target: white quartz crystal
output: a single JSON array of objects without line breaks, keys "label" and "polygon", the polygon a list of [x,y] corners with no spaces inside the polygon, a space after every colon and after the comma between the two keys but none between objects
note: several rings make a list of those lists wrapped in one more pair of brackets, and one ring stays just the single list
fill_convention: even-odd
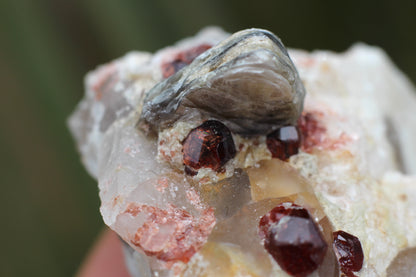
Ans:
[{"label": "white quartz crystal", "polygon": [[[256,171],[271,160],[262,136],[256,138],[260,143],[233,134],[236,141],[242,142],[242,151],[226,170],[232,178],[228,179],[207,176],[219,183],[208,186],[200,179],[184,175],[181,160],[181,142],[188,131],[199,124],[183,122],[179,129],[165,129],[157,139],[137,128],[145,93],[163,79],[162,64],[181,51],[203,44],[215,45],[229,35],[218,29],[208,28],[191,38],[153,54],[135,51],[86,75],[86,95],[69,119],[69,126],[76,140],[84,163],[90,174],[99,181],[101,212],[105,223],[114,230],[136,251],[137,263],[150,269],[137,269],[137,276],[147,276],[153,272],[154,276],[287,276],[263,248],[255,234],[259,217],[268,211],[276,199],[290,196],[295,191],[285,192],[272,186],[273,167],[297,176],[318,203],[335,231],[343,230],[359,238],[364,252],[364,264],[357,276],[411,276],[415,275],[416,224],[416,96],[414,87],[379,48],[358,44],[341,54],[325,51],[307,52],[293,49],[289,52],[307,92],[304,103],[303,116],[316,125],[306,125],[307,135],[300,152],[285,163],[273,165],[260,177],[251,171],[234,171],[238,168],[252,168]],[[321,269],[312,276],[326,276]],[[394,260],[399,255],[413,259]],[[134,260],[129,259],[130,268],[134,268]],[[168,145],[161,146],[161,139]]]}]

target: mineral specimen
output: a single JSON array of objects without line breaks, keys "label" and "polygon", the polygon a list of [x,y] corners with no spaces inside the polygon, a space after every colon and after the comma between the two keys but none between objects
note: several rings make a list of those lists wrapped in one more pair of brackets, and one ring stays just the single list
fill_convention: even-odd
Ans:
[{"label": "mineral specimen", "polygon": [[340,267],[341,271],[350,277],[356,276],[352,272],[361,270],[363,263],[363,258],[364,260],[361,244],[358,238],[350,234],[343,231],[334,232],[334,241],[333,245]]},{"label": "mineral specimen", "polygon": [[177,120],[185,120],[190,117],[215,118],[222,121],[234,132],[249,135],[266,133],[286,124],[295,124],[302,110],[305,92],[296,70],[285,49],[279,39],[271,33],[265,30],[251,29],[234,34],[217,45],[198,56],[191,64],[164,81],[159,83],[147,93],[140,120],[144,124],[157,131],[172,126]]},{"label": "mineral specimen", "polygon": [[260,219],[259,227],[260,231],[260,235],[264,238],[264,245],[267,250],[280,266],[284,270],[291,275],[300,277],[308,275],[317,269],[322,262],[326,253],[328,246],[323,238],[319,229],[307,210],[290,202],[280,204]]},{"label": "mineral specimen", "polygon": [[170,60],[162,64],[162,70],[164,79],[165,78],[169,77],[187,65],[189,65],[195,58],[208,49],[212,47],[212,45],[205,44],[201,44],[203,45],[200,45],[179,53]]},{"label": "mineral specimen", "polygon": [[225,125],[218,121],[212,120],[208,120],[190,132],[183,142],[183,162],[185,165],[185,172],[192,172],[191,175],[194,175],[196,170],[200,169],[202,167],[207,167],[216,171],[220,170],[230,159],[234,158],[236,151],[233,139],[230,131]]},{"label": "mineral specimen", "polygon": [[291,156],[297,154],[300,146],[300,140],[301,140],[298,128],[294,126],[284,126],[267,135],[267,140],[266,140],[268,148],[271,153],[273,158],[278,158],[282,160],[287,160]]},{"label": "mineral specimen", "polygon": [[[416,104],[413,85],[394,67],[381,49],[358,44],[343,54],[321,51],[310,53],[298,50],[286,51],[279,39],[267,30],[251,29],[230,35],[216,28],[209,28],[190,38],[155,53],[133,52],[88,74],[85,97],[69,120],[69,126],[76,140],[87,170],[98,180],[102,215],[105,223],[125,241],[126,262],[133,276],[340,276],[413,276],[416,243],[416,176],[416,119],[413,115]],[[278,209],[284,216],[272,219]],[[310,247],[314,253],[303,251]]]}]

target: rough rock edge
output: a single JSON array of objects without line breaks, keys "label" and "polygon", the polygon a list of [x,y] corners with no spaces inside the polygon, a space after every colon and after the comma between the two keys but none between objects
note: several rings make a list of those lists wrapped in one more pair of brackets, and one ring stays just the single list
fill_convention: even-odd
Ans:
[{"label": "rough rock edge", "polygon": [[[365,264],[359,276],[384,276],[386,268],[396,255],[399,250],[416,246],[416,215],[412,212],[416,210],[416,178],[400,174],[398,165],[386,170],[382,165],[379,171],[375,166],[366,166],[363,158],[358,164],[349,164],[353,169],[343,176],[351,182],[359,182],[361,187],[372,197],[358,201],[351,196],[357,195],[355,191],[350,191],[345,194],[350,197],[351,203],[347,203],[335,192],[330,190],[326,185],[335,182],[333,168],[327,172],[322,173],[315,172],[316,168],[322,169],[313,155],[306,154],[297,156],[293,165],[298,167],[305,176],[313,178],[313,182],[317,195],[326,211],[328,216],[336,227],[355,234],[361,239],[365,253]],[[368,70],[385,70],[380,78],[390,80],[395,91],[402,95],[397,97],[384,97],[380,95],[372,95],[370,101],[376,102],[375,106],[381,107],[391,119],[399,134],[398,138],[402,147],[401,154],[406,172],[416,173],[416,160],[412,156],[416,151],[416,147],[413,143],[415,136],[414,128],[416,118],[407,116],[410,109],[416,106],[413,94],[414,89],[405,76],[396,69],[391,67],[392,63],[380,49],[361,45],[356,45],[343,55],[339,55],[327,52],[315,52],[310,55],[304,52],[296,51],[291,51],[292,56],[309,93],[315,91],[307,83],[318,75],[332,67],[339,67],[336,75],[343,72],[342,65],[361,61],[363,59],[370,61]],[[97,154],[104,132],[100,132],[97,124],[105,106],[95,105],[89,106],[94,96],[91,88],[106,68],[101,67],[96,72],[88,74],[86,99],[78,105],[78,109],[69,121],[70,128],[78,141],[85,165],[93,176],[97,178]],[[146,65],[150,67],[148,63],[150,56],[146,53],[134,53],[110,64],[115,64],[124,72],[122,68],[130,63],[135,64],[134,68],[139,69]],[[307,63],[319,59],[319,64],[306,75],[303,69],[308,67]],[[364,171],[361,166],[369,170],[371,176],[370,180],[354,173]],[[362,228],[365,223],[370,223],[372,227],[368,229]],[[373,209],[367,211],[368,203],[373,203]],[[360,79],[359,72],[350,77]],[[379,225],[384,213],[383,227]],[[376,230],[385,227],[381,233]],[[392,153],[387,153],[386,157],[391,157]],[[379,203],[381,199],[385,199],[385,203]],[[152,81],[157,82],[157,75]],[[331,77],[339,79],[340,75]],[[144,64],[138,61],[144,59]],[[347,77],[352,72],[346,72]],[[393,106],[392,101],[397,102]],[[388,234],[382,237],[382,233]],[[406,151],[402,150],[405,145]],[[330,69],[327,73],[331,74]]]}]

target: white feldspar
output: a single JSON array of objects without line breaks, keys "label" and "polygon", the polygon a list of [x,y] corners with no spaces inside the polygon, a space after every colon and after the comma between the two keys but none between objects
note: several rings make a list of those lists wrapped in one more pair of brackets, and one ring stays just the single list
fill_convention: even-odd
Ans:
[{"label": "white feldspar", "polygon": [[[250,184],[244,174],[238,177],[248,190],[238,188],[233,181],[220,185],[230,190],[211,198],[204,198],[201,188],[195,185],[196,180],[182,174],[180,144],[187,132],[198,124],[185,122],[178,130],[168,130],[157,139],[148,137],[137,128],[144,94],[162,79],[161,63],[185,49],[203,44],[216,44],[229,35],[212,27],[203,31],[193,38],[184,40],[172,47],[162,49],[154,55],[141,52],[133,52],[88,74],[86,80],[86,94],[69,120],[69,126],[76,140],[86,168],[99,182],[102,215],[105,223],[119,234],[137,253],[141,264],[146,264],[143,251],[151,257],[147,260],[154,273],[163,276],[181,275],[186,276],[210,276],[210,265],[227,266],[210,257],[211,253],[222,253],[236,269],[226,274],[257,276],[287,276],[263,249],[253,244],[247,236],[237,235],[227,242],[227,237],[218,237],[222,228],[232,228],[236,232],[254,232],[253,226],[245,230],[236,223],[246,214],[237,210],[247,206],[247,217],[253,217],[257,210],[251,211],[254,200],[250,201]],[[289,163],[299,175],[307,179],[326,215],[336,230],[343,230],[359,237],[364,251],[364,265],[358,276],[389,276],[399,272],[416,272],[411,260],[401,263],[393,260],[402,251],[416,252],[416,244],[416,118],[413,114],[416,107],[415,88],[392,63],[381,49],[358,43],[345,53],[339,54],[326,51],[308,52],[296,50],[288,51],[307,91],[303,112],[318,122],[322,132],[313,133],[313,144],[303,147],[299,154],[291,157]],[[236,141],[244,141],[243,151],[260,146],[247,159],[248,152],[235,158],[227,172],[234,172],[234,168],[259,167],[261,160],[271,160],[262,136],[256,144],[234,135]],[[235,205],[235,216],[223,221],[220,209],[226,200]],[[271,198],[281,197],[266,189],[264,194]],[[161,138],[170,143],[168,148],[160,146]],[[223,178],[206,173],[211,179],[220,180]],[[258,263],[254,257],[267,257]],[[188,258],[183,260],[176,258],[182,255]],[[239,197],[246,200],[232,200]],[[177,239],[185,233],[185,238]],[[173,152],[163,155],[168,150]]]}]

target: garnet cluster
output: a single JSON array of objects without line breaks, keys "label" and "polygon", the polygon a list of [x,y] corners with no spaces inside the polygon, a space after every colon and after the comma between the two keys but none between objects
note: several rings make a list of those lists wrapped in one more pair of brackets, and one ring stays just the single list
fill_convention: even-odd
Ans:
[{"label": "garnet cluster", "polygon": [[264,247],[284,271],[293,276],[300,277],[306,276],[316,270],[323,260],[328,247],[317,225],[309,213],[306,209],[295,204],[288,202],[277,206],[261,218],[259,225],[259,234],[264,240]]},{"label": "garnet cluster", "polygon": [[200,168],[210,168],[213,170],[218,172],[222,170],[224,165],[231,159],[235,157],[236,151],[235,145],[230,130],[221,122],[214,120],[207,120],[199,126],[190,131],[190,132],[183,142],[183,160],[185,167],[185,172],[191,175],[195,175]]}]

